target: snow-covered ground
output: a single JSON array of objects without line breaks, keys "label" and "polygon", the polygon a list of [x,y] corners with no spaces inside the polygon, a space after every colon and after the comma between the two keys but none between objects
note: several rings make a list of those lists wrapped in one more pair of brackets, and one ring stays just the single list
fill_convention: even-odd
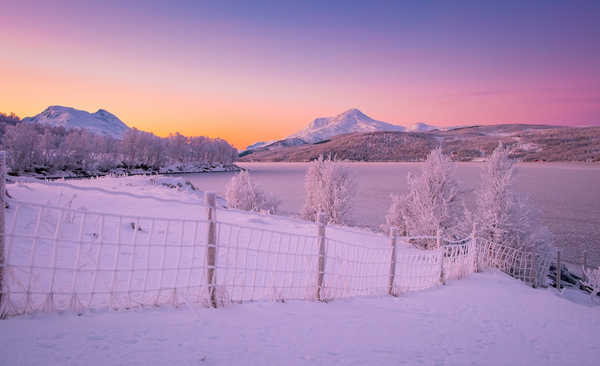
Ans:
[{"label": "snow-covered ground", "polygon": [[334,301],[329,303],[294,301],[286,303],[256,303],[230,306],[220,309],[190,308],[91,313],[78,316],[71,314],[30,316],[10,319],[0,322],[0,365],[272,365],[561,365],[597,365],[600,352],[598,333],[600,326],[600,307],[589,305],[587,297],[581,298],[578,304],[550,289],[533,289],[498,272],[475,274],[467,279],[451,282],[446,286],[398,297],[370,298]]},{"label": "snow-covered ground", "polygon": [[[382,296],[335,300],[325,303],[291,300],[281,304],[276,297],[260,302],[230,305],[217,309],[204,308],[201,303],[180,303],[177,309],[167,305],[137,308],[125,311],[90,310],[79,316],[71,311],[20,316],[0,321],[0,365],[172,365],[264,365],[268,364],[345,365],[371,364],[376,365],[418,364],[427,365],[597,365],[599,355],[600,306],[584,294],[570,290],[558,295],[554,289],[534,289],[500,272],[475,273],[465,279],[449,281],[447,285],[404,294],[399,297]],[[148,177],[105,178],[67,182],[80,188],[40,184],[7,184],[7,190],[16,200],[93,212],[107,212],[134,218],[141,215],[168,218],[205,219],[206,211],[202,206],[202,192],[192,189],[179,177]],[[242,226],[267,230],[285,230],[304,235],[315,235],[316,225],[299,220],[249,214],[218,209],[218,219]],[[348,228],[327,227],[328,237],[343,241],[361,242],[377,251],[390,246],[385,236]],[[42,223],[52,222],[52,212],[47,210]],[[408,253],[413,249],[400,245],[399,253]],[[134,195],[151,196],[155,199],[139,198]],[[8,224],[11,217],[12,207],[8,211]],[[114,250],[106,258],[114,258]]]}]

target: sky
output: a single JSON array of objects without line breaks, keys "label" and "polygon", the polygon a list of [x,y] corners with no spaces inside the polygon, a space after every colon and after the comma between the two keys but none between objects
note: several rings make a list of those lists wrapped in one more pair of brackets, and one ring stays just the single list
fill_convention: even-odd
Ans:
[{"label": "sky", "polygon": [[300,130],[316,117],[336,115],[350,108],[358,108],[372,118],[401,125],[423,122],[440,126],[507,123],[541,123],[571,125],[600,125],[600,1],[556,0],[504,1],[291,1],[112,1],[56,1],[0,0],[0,80],[0,112],[13,112],[22,117],[35,115],[50,105],[63,105],[94,112],[103,107],[131,126],[165,136],[172,132],[224,138],[240,149],[251,143],[281,138]]}]

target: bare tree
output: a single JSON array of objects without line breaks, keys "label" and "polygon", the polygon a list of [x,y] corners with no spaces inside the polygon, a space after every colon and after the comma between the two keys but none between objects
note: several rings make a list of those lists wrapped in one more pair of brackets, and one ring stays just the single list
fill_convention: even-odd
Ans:
[{"label": "bare tree", "polygon": [[348,222],[350,218],[354,199],[357,189],[356,179],[349,168],[345,167],[338,162],[330,158],[326,159],[321,155],[318,159],[312,161],[309,166],[305,178],[305,187],[306,197],[304,205],[301,212],[302,217],[309,220],[315,221],[318,213],[322,212],[329,223],[343,224]]}]

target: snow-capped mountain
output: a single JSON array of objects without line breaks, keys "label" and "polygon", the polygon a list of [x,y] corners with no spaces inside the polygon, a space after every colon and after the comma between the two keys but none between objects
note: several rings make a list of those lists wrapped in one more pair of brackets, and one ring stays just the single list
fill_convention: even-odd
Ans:
[{"label": "snow-capped mountain", "polygon": [[313,143],[327,139],[337,135],[356,132],[394,131],[406,131],[405,127],[400,126],[372,119],[357,109],[352,109],[333,117],[324,117],[318,118],[311,122],[308,127],[287,137],[290,138],[299,138],[309,143]]},{"label": "snow-capped mountain", "polygon": [[246,150],[252,150],[263,147],[264,146],[271,144],[274,141],[271,141],[267,142],[257,142],[253,144],[246,147]]},{"label": "snow-capped mountain", "polygon": [[62,126],[68,129],[76,128],[80,128],[88,130],[93,133],[110,136],[118,139],[122,138],[124,134],[130,128],[117,117],[104,109],[100,109],[94,113],[63,106],[51,106],[36,116],[24,118],[23,122],[42,123],[55,126]]}]

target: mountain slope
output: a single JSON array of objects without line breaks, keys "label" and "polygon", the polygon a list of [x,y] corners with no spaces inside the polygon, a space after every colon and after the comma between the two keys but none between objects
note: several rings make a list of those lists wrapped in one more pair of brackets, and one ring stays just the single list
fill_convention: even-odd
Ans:
[{"label": "mountain slope", "polygon": [[357,132],[395,131],[406,131],[405,127],[399,126],[384,122],[375,120],[369,117],[357,109],[352,109],[333,117],[324,117],[318,118],[311,122],[308,127],[287,137],[290,138],[299,138],[309,143],[313,143],[331,138],[338,135]]},{"label": "mountain slope", "polygon": [[122,138],[124,134],[130,128],[117,117],[106,110],[100,109],[94,113],[63,106],[51,106],[36,116],[24,118],[23,122],[40,123],[56,126],[61,126],[67,129],[80,128],[85,129],[93,133],[110,136],[118,139]]},{"label": "mountain slope", "polygon": [[434,126],[426,124],[426,123],[419,122],[411,125],[407,127],[407,130],[411,132],[425,132],[440,129],[439,127]]},{"label": "mountain slope", "polygon": [[437,130],[426,132],[375,132],[347,134],[333,137],[329,140],[319,143],[250,152],[239,160],[244,161],[309,161],[321,155],[331,155],[341,159],[360,161],[422,161],[432,149],[441,145],[445,153],[451,155],[455,161],[468,161],[485,159],[500,142],[511,148],[512,157],[525,161],[600,161],[600,127],[592,127],[582,128],[541,125],[507,124],[490,126],[476,126],[443,131]]}]

